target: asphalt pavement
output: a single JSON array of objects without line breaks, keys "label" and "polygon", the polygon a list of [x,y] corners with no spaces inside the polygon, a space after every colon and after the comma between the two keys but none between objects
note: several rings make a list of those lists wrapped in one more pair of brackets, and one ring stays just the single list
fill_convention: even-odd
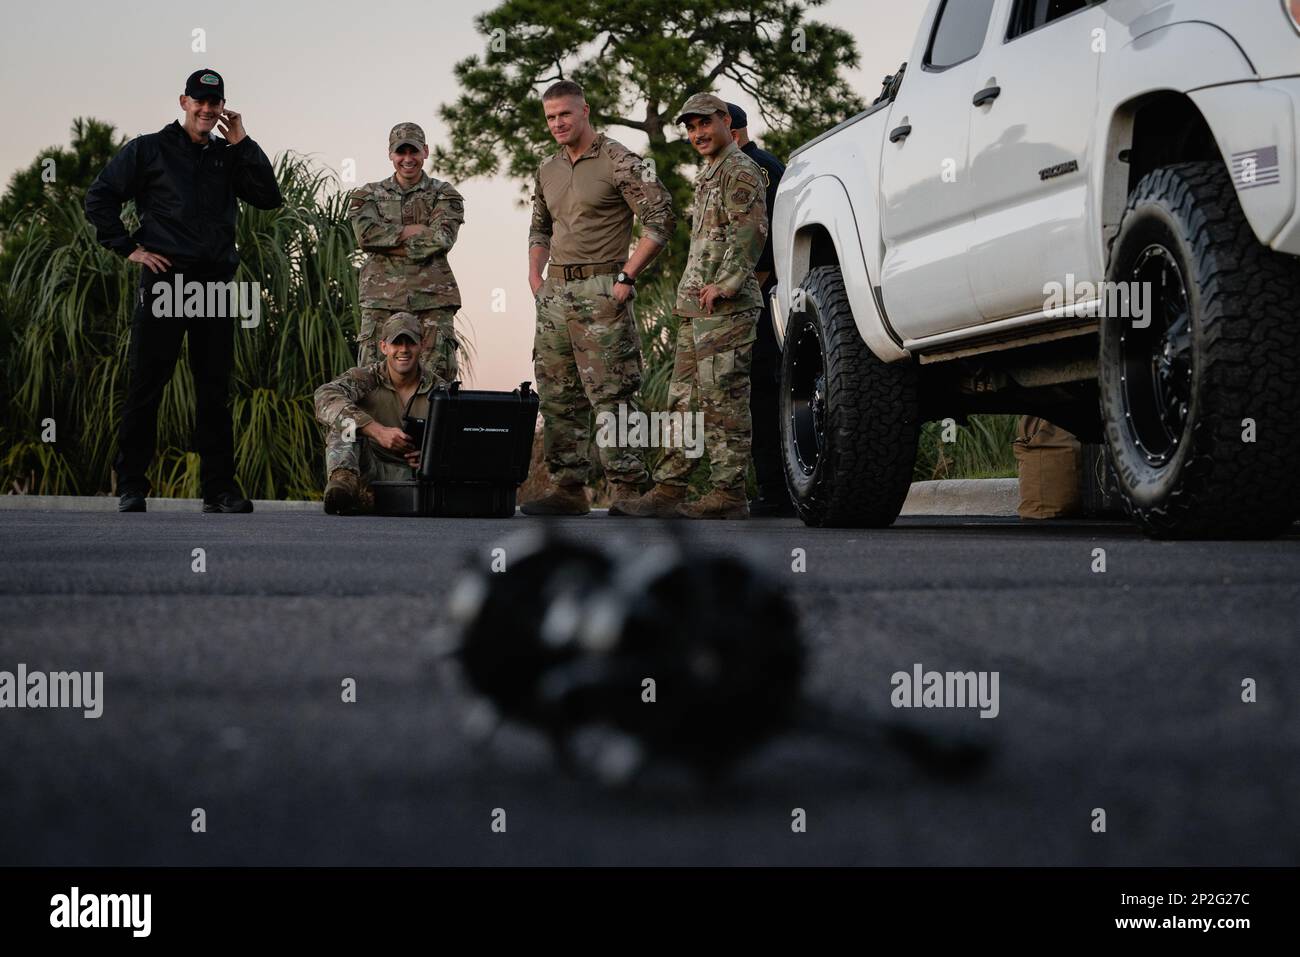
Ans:
[{"label": "asphalt pavement", "polygon": [[[1013,519],[905,518],[888,531],[813,530],[792,519],[690,524],[702,547],[748,554],[794,601],[810,656],[805,696],[865,731],[901,717],[940,734],[974,734],[992,749],[984,772],[956,782],[932,773],[898,748],[802,729],[771,742],[720,783],[703,785],[673,766],[651,766],[632,788],[614,792],[560,772],[545,741],[530,730],[506,725],[487,743],[463,733],[471,699],[436,682],[428,662],[429,629],[445,615],[450,584],[467,564],[484,568],[515,533],[543,525],[583,541],[637,548],[668,538],[665,527],[597,515],[557,520],[342,519],[301,512],[241,514],[0,511],[0,669],[103,671],[103,716],[92,720],[70,710],[0,708],[0,864],[476,865],[480,864],[1297,865],[1300,857],[1300,532],[1272,542],[1158,543],[1116,523],[1021,523]],[[999,673],[998,716],[984,720],[972,709],[898,711],[891,706],[891,674],[924,669]],[[356,703],[342,702],[342,679],[356,680]],[[204,809],[206,832],[193,832],[194,808]],[[207,571],[194,572],[194,549],[203,548]],[[1253,678],[1255,702],[1242,701],[1244,680]],[[806,571],[793,571],[793,549],[806,555]],[[791,829],[800,808],[807,830]]]}]

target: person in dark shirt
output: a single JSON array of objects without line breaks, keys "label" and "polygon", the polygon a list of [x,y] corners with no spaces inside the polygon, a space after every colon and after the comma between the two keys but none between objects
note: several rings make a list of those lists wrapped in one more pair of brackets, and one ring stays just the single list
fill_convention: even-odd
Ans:
[{"label": "person in dark shirt", "polygon": [[[252,300],[231,283],[240,259],[234,246],[239,199],[261,209],[275,209],[284,203],[269,159],[245,131],[241,115],[225,107],[224,80],[214,70],[204,69],[191,74],[178,101],[186,116],[157,132],[136,137],[111,160],[87,191],[84,210],[100,244],[142,266],[128,352],[128,381],[114,466],[121,511],[143,512],[150,485],[146,475],[155,451],[157,415],[164,388],[171,378],[185,335],[189,335],[189,362],[195,385],[196,422],[191,444],[198,453],[204,512],[252,512],[236,481],[228,385],[233,367],[235,317],[225,304]],[[126,201],[134,199],[141,226],[129,235],[120,217]]]},{"label": "person in dark shirt", "polygon": [[778,185],[786,167],[773,155],[759,148],[748,136],[746,113],[740,106],[727,103],[732,120],[731,133],[741,151],[758,165],[764,176],[769,226],[766,242],[755,268],[763,299],[752,356],[750,405],[752,424],[752,452],[758,495],[750,504],[750,514],[755,517],[792,516],[795,512],[786,487],[779,424],[779,394],[781,355],[772,325],[769,294],[776,281],[773,259],[771,220]]}]

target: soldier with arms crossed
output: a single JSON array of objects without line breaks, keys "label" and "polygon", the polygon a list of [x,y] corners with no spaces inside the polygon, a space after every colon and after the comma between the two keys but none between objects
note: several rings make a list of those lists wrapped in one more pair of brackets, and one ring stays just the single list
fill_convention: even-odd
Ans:
[{"label": "soldier with arms crossed", "polygon": [[464,220],[464,198],[449,184],[426,175],[422,168],[430,152],[422,129],[414,123],[398,123],[389,134],[389,152],[395,175],[355,190],[351,195],[350,216],[358,246],[368,254],[361,270],[359,288],[362,315],[358,338],[358,366],[368,366],[380,358],[377,349],[378,331],[395,312],[412,312],[421,324],[420,361],[432,364],[435,373],[449,381],[457,377],[458,363],[454,318],[461,303],[457,283],[446,258]]}]

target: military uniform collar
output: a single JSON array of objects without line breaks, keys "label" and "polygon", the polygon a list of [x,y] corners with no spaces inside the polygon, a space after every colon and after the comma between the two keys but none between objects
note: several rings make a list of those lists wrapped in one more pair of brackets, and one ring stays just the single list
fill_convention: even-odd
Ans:
[{"label": "military uniform collar", "polygon": [[[416,390],[416,394],[423,394],[429,392],[435,385],[435,377],[430,366],[424,363],[419,363],[420,375],[420,381]],[[391,391],[396,392],[396,389],[389,377],[386,360],[382,359],[376,363],[376,373],[380,383]]]},{"label": "military uniform collar", "polygon": [[386,186],[392,191],[402,193],[412,192],[418,189],[426,189],[432,182],[432,178],[427,175],[422,169],[420,179],[414,184],[410,186],[403,186],[397,179],[396,172],[385,181]]},{"label": "military uniform collar", "polygon": [[598,132],[595,137],[591,145],[575,160],[570,160],[567,147],[561,146],[558,155],[572,166],[583,159],[592,158],[598,155],[605,141],[605,136],[602,132]]},{"label": "military uniform collar", "polygon": [[731,140],[718,155],[713,158],[710,165],[705,167],[702,177],[702,180],[706,181],[712,179],[733,151],[737,149],[735,141]]}]

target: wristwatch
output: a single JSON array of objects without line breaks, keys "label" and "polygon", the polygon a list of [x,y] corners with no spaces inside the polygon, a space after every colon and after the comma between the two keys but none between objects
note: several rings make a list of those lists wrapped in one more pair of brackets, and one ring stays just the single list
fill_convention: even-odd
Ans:
[{"label": "wristwatch", "polygon": [[635,287],[635,281],[634,277],[630,276],[624,271],[620,271],[617,275],[615,281],[616,284],[624,284]]}]

